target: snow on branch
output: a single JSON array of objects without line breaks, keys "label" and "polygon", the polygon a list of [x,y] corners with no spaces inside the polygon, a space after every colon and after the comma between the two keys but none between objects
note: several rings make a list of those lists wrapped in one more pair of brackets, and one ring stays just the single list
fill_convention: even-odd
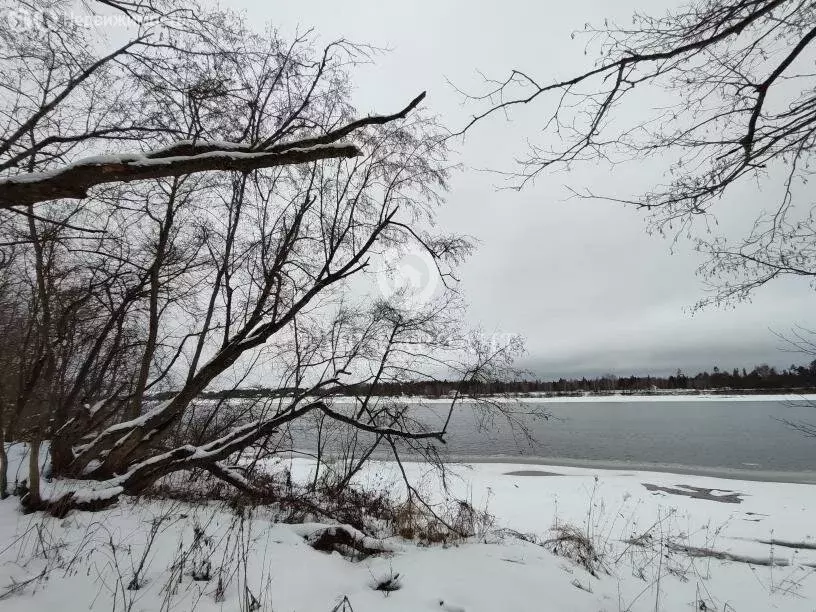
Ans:
[{"label": "snow on branch", "polygon": [[352,144],[338,142],[364,126],[385,124],[392,121],[405,118],[427,95],[423,92],[400,111],[390,115],[372,115],[358,119],[322,135],[292,142],[276,144],[272,138],[253,145],[222,141],[210,142],[180,141],[159,149],[144,153],[92,156],[53,170],[18,175],[0,180],[0,210],[62,198],[85,199],[89,188],[102,184],[169,177],[208,171],[243,171],[336,158],[353,158],[362,154],[359,148]]},{"label": "snow on branch", "polygon": [[[212,150],[212,146],[181,143],[177,149],[172,147],[144,154],[126,154],[89,157],[55,170],[18,175],[0,181],[0,210],[60,198],[85,198],[89,188],[100,184],[160,178],[216,170],[246,171],[284,165],[305,163],[329,158],[352,158],[362,154],[356,146],[349,144],[335,144],[295,147],[282,151],[273,150],[253,152],[232,148]],[[167,155],[181,151],[195,152],[197,148],[206,151],[195,154],[179,155]]]}]

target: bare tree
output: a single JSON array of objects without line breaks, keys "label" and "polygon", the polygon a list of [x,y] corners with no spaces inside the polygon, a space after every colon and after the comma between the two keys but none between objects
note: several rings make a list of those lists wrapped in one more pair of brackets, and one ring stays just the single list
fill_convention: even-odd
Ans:
[{"label": "bare tree", "polygon": [[[0,170],[12,175],[0,182],[0,208],[10,209],[60,198],[85,198],[92,187],[108,183],[162,178],[215,170],[248,170],[362,155],[359,148],[342,140],[365,126],[383,124],[405,117],[425,96],[421,93],[405,109],[393,115],[351,119],[338,108],[332,117],[314,118],[311,104],[326,93],[317,88],[331,77],[333,55],[351,58],[365,49],[340,40],[328,46],[318,60],[308,56],[308,37],[299,37],[286,49],[279,38],[264,46],[259,36],[245,36],[229,13],[211,13],[203,19],[192,4],[169,24],[139,26],[128,41],[99,56],[91,51],[101,45],[71,19],[50,19],[32,42],[31,31],[15,31],[13,23],[3,25],[0,38],[7,53],[3,76],[8,83],[8,122],[0,148]],[[280,91],[296,82],[299,90],[290,92],[300,103],[282,110],[267,107],[277,100],[254,97],[246,82],[235,84],[241,58],[256,60],[255,69],[264,70],[261,89]],[[92,150],[102,144],[139,145],[141,149],[77,158],[75,152]],[[58,9],[67,11],[69,3],[32,0],[28,5],[32,14],[52,15]],[[225,138],[217,141],[207,140],[203,127],[217,116]],[[183,110],[186,121],[182,125],[164,115],[170,110]],[[179,83],[172,75],[183,66],[183,76],[199,75],[199,80]],[[230,127],[226,120],[239,103],[242,107],[241,119]],[[258,120],[258,114],[268,113],[266,125]],[[228,101],[230,108],[219,108],[214,104]],[[282,57],[286,60],[276,66],[270,63]],[[227,32],[239,38],[228,39]]]},{"label": "bare tree", "polygon": [[[98,482],[55,499],[26,497],[27,508],[62,513],[74,507],[95,509],[113,503],[121,493],[138,493],[172,471],[202,469],[238,488],[253,489],[236,463],[245,452],[266,453],[289,425],[313,413],[365,433],[397,452],[401,443],[434,457],[461,396],[453,398],[442,426],[430,429],[414,416],[412,406],[378,398],[377,385],[403,377],[432,378],[444,373],[470,379],[483,376],[506,355],[484,355],[470,348],[461,330],[452,268],[471,250],[467,239],[430,232],[435,207],[442,202],[449,167],[444,139],[436,125],[418,110],[422,93],[396,113],[360,117],[349,101],[350,68],[371,50],[339,40],[316,52],[311,32],[286,42],[272,31],[259,36],[230,12],[183,12],[183,25],[147,32],[140,24],[131,41],[107,53],[78,26],[62,19],[32,42],[14,31],[0,31],[0,40],[11,49],[5,127],[0,145],[0,209],[4,249],[16,258],[9,269],[13,281],[28,288],[22,320],[33,329],[37,351],[27,352],[22,342],[10,348],[18,373],[37,371],[27,405],[37,417],[31,447],[49,438],[55,472]],[[438,299],[419,309],[358,295],[350,290],[351,279],[370,277],[372,261],[385,250],[411,244],[429,253],[446,282]],[[243,379],[260,368],[275,393],[232,418],[218,419],[230,404],[213,405],[192,437],[194,402],[211,386]],[[371,391],[347,405],[335,405],[335,394],[365,383]],[[138,6],[117,2],[115,8],[130,12]],[[160,389],[167,399],[153,402],[149,396]]]},{"label": "bare tree", "polygon": [[[693,219],[704,218],[706,231],[696,238],[697,248],[709,257],[699,271],[714,291],[698,305],[746,299],[754,289],[782,275],[816,277],[812,190],[807,189],[816,139],[816,100],[813,66],[816,32],[816,4],[811,0],[695,0],[682,8],[659,17],[635,14],[629,27],[606,22],[600,29],[586,25],[587,49],[600,54],[594,67],[581,74],[548,82],[518,69],[502,80],[489,82],[486,92],[468,97],[482,107],[458,134],[463,134],[488,117],[529,103],[547,107],[544,142],[534,143],[518,168],[505,174],[512,188],[521,188],[547,169],[564,169],[582,161],[601,160],[614,165],[631,159],[650,158],[667,159],[666,182],[641,195],[595,194],[576,186],[574,193],[580,197],[597,197],[633,205],[650,212],[654,230],[678,236],[690,231]],[[751,182],[783,186],[764,208],[746,237],[712,236],[710,223],[716,202]],[[634,121],[622,118],[635,108]]]}]

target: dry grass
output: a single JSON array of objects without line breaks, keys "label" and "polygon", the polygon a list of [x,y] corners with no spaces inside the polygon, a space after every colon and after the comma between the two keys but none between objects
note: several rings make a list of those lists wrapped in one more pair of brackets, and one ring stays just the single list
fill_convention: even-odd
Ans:
[{"label": "dry grass", "polygon": [[557,555],[567,558],[588,571],[592,576],[597,577],[599,572],[608,573],[608,569],[603,555],[595,545],[592,539],[581,529],[571,524],[561,523],[551,528],[552,537],[543,542],[544,547]]},{"label": "dry grass", "polygon": [[396,506],[391,519],[395,534],[409,540],[413,540],[425,545],[451,545],[460,543],[469,538],[483,538],[494,527],[495,517],[486,510],[479,510],[465,500],[451,500],[447,503],[434,508],[410,498],[405,502]]}]

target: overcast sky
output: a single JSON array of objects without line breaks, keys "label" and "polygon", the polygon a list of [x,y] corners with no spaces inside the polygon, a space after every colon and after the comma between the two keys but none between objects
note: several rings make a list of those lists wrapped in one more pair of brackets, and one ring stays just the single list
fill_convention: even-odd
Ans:
[{"label": "overcast sky", "polygon": [[[566,184],[611,193],[660,180],[658,165],[643,164],[613,171],[589,165],[574,167],[570,173],[552,173],[520,193],[496,189],[497,179],[473,168],[508,168],[515,154],[523,154],[523,135],[536,136],[544,109],[531,108],[513,115],[510,125],[500,118],[480,125],[458,148],[467,169],[454,177],[447,205],[440,211],[440,230],[474,235],[482,244],[460,273],[470,307],[470,320],[487,330],[521,334],[527,340],[528,354],[524,364],[544,377],[665,372],[719,368],[748,367],[763,362],[784,366],[807,358],[782,351],[783,344],[771,331],[813,323],[814,294],[805,281],[779,281],[759,291],[752,302],[729,310],[708,310],[691,316],[689,309],[705,291],[695,271],[700,261],[687,242],[678,244],[673,255],[670,241],[647,235],[644,215],[609,203],[567,200]],[[653,12],[679,5],[673,0],[572,0],[568,2],[515,1],[413,0],[409,2],[308,0],[298,2],[234,0],[228,4],[241,8],[259,25],[271,21],[285,34],[312,25],[325,41],[342,37],[391,49],[372,64],[356,70],[354,100],[361,111],[393,112],[421,91],[428,90],[426,106],[451,128],[461,127],[471,111],[446,81],[475,90],[481,82],[476,70],[499,78],[515,66],[543,81],[582,71],[592,63],[580,41],[569,37],[586,22],[602,23],[605,16],[627,22],[635,9]],[[735,232],[757,212],[762,194],[745,189],[721,205],[722,229]]]}]

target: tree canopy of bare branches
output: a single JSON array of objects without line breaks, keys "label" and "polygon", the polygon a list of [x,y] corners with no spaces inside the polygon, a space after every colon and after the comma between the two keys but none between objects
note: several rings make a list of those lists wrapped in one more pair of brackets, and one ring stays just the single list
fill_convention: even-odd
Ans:
[{"label": "tree canopy of bare branches", "polygon": [[[323,93],[316,87],[329,77],[332,54],[351,57],[365,50],[342,40],[327,46],[320,59],[311,60],[310,74],[300,74],[302,57],[292,56],[271,79],[280,87],[292,86],[295,76],[301,76],[300,105],[287,109],[288,115],[277,115],[275,126],[258,123],[256,114],[271,111],[263,106],[272,100],[251,98],[259,93],[233,81],[237,57],[285,54],[306,40],[300,38],[290,50],[263,47],[260,40],[251,41],[255,48],[230,49],[226,40],[215,41],[209,31],[216,23],[205,24],[191,15],[174,16],[165,12],[158,16],[181,21],[176,27],[189,26],[186,31],[156,31],[139,27],[132,39],[99,57],[88,51],[95,44],[79,26],[66,19],[52,24],[54,10],[68,10],[60,3],[32,2],[28,9],[33,16],[43,14],[43,31],[31,41],[29,31],[14,31],[14,21],[8,21],[4,38],[8,58],[3,67],[9,95],[5,116],[9,118],[0,147],[0,170],[8,175],[0,181],[0,208],[9,209],[61,198],[86,198],[89,188],[100,184],[162,178],[207,171],[242,171],[335,158],[359,156],[362,152],[351,143],[340,142],[366,126],[383,124],[404,117],[424,99],[423,92],[397,114],[350,119],[342,110],[334,117],[323,117],[323,130],[314,130],[321,122],[312,116],[310,106]],[[245,105],[244,112],[218,142],[202,139],[202,114],[211,119],[221,113],[217,104],[228,101],[232,106]],[[171,84],[167,75],[157,78],[157,72],[178,69],[177,62],[206,64],[213,74],[201,77],[202,81]],[[186,125],[164,125],[163,104],[191,106]],[[71,159],[73,152],[114,145],[140,145],[142,149]],[[30,70],[38,70],[42,79],[30,94]],[[207,47],[183,54],[182,47],[206,42]],[[121,11],[136,10],[137,6],[115,5]],[[162,144],[155,150],[144,150],[149,142]],[[96,111],[91,115],[81,112],[90,106]],[[260,71],[274,67],[258,65]]]},{"label": "tree canopy of bare branches", "polygon": [[[677,236],[690,232],[694,218],[705,219],[705,232],[694,232],[698,249],[709,256],[700,271],[714,292],[698,305],[746,299],[754,289],[782,275],[816,277],[812,191],[805,186],[811,174],[816,134],[816,77],[813,70],[816,45],[816,4],[811,0],[692,0],[688,5],[660,16],[635,14],[630,26],[606,22],[601,28],[586,25],[587,49],[600,54],[595,66],[581,74],[554,80],[538,71],[515,69],[503,80],[489,81],[487,91],[467,97],[480,108],[458,134],[470,132],[480,121],[522,105],[535,104],[547,110],[544,136],[506,177],[512,187],[521,188],[546,170],[567,169],[590,159],[613,163],[650,157],[668,160],[665,183],[639,195],[595,194],[575,185],[574,192],[578,197],[599,197],[648,209],[655,230]],[[717,236],[710,228],[715,203],[735,192],[739,184],[782,185],[778,192],[766,191],[768,199],[747,236]]]},{"label": "tree canopy of bare branches", "polygon": [[[314,414],[365,433],[395,453],[405,444],[432,457],[443,440],[459,393],[452,399],[444,426],[430,429],[414,417],[411,405],[377,397],[378,383],[454,375],[470,380],[509,366],[511,347],[484,349],[461,329],[453,269],[472,248],[467,239],[432,232],[433,211],[443,200],[449,168],[444,136],[420,108],[424,92],[390,115],[360,115],[349,101],[352,67],[373,50],[341,40],[319,48],[311,31],[286,41],[272,30],[257,34],[231,12],[197,10],[183,2],[169,23],[136,26],[129,41],[113,49],[71,20],[54,20],[37,36],[7,28],[0,31],[4,51],[0,199],[3,256],[0,268],[0,299],[10,304],[0,321],[10,340],[0,350],[3,439],[26,439],[34,449],[49,439],[54,472],[97,482],[56,499],[41,499],[32,485],[26,506],[61,513],[73,507],[98,508],[113,502],[120,493],[138,493],[173,471],[203,469],[236,486],[250,487],[235,463],[249,449],[267,453],[294,423]],[[435,299],[415,309],[395,300],[356,296],[349,289],[352,278],[366,278],[381,252],[412,245],[428,253],[446,281]],[[269,386],[281,391],[250,407],[195,404],[211,385],[237,386],[260,369]],[[336,406],[335,395],[362,385],[369,391]],[[131,14],[152,5],[94,2]],[[69,5],[31,1],[32,9]]]}]

